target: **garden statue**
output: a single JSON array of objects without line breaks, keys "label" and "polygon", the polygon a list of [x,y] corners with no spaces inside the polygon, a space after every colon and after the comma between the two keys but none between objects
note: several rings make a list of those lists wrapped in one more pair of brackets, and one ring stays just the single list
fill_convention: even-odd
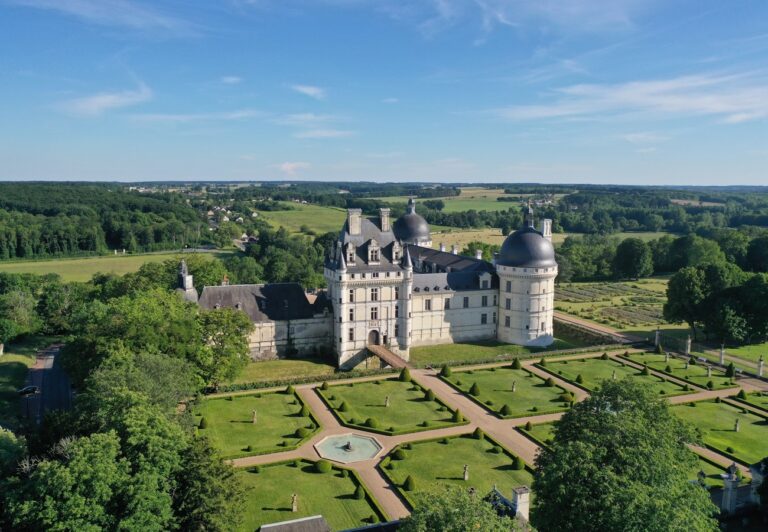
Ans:
[{"label": "garden statue", "polygon": [[712,375],[712,369],[710,365],[708,365],[707,368],[707,377],[711,377]]},{"label": "garden statue", "polygon": [[385,407],[388,408],[390,407],[390,397],[388,394],[385,399]]},{"label": "garden statue", "polygon": [[252,424],[256,424],[257,422],[257,411],[255,408],[252,412]]},{"label": "garden statue", "polygon": [[516,392],[516,381],[513,381],[512,386],[512,393]]},{"label": "garden statue", "polygon": [[291,498],[292,512],[294,512],[294,513],[298,511],[298,497],[296,493],[293,493]]},{"label": "garden statue", "polygon": [[735,432],[739,432],[740,428],[740,420],[741,419],[737,418],[734,425],[734,430]]},{"label": "garden statue", "polygon": [[466,463],[464,466],[463,473],[463,477],[464,481],[468,481],[469,479],[469,473],[468,466]]},{"label": "garden statue", "polygon": [[616,370],[614,369],[612,373],[612,380],[616,380],[617,376]]}]

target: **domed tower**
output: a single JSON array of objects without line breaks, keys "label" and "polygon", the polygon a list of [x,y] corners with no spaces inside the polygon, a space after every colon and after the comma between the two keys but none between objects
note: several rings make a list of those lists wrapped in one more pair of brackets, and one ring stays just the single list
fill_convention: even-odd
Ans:
[{"label": "domed tower", "polygon": [[534,228],[533,212],[529,204],[525,212],[525,222],[522,228],[510,234],[504,242],[496,259],[496,267],[500,283],[498,340],[503,342],[533,346],[547,346],[553,342],[554,281],[558,272],[554,249],[546,230],[551,221],[543,220],[544,234]]},{"label": "domed tower", "polygon": [[410,198],[407,206],[406,213],[396,220],[393,225],[393,230],[397,239],[406,244],[411,244],[423,247],[432,247],[431,236],[429,226],[425,219],[416,213],[414,199]]}]

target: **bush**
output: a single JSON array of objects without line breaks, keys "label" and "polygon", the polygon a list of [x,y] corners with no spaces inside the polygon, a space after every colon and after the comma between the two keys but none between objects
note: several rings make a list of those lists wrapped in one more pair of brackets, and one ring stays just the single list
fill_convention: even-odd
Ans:
[{"label": "bush", "polygon": [[473,433],[473,437],[478,440],[483,440],[485,436],[484,437],[484,433],[479,427],[475,429]]},{"label": "bush", "polygon": [[478,396],[480,393],[480,389],[479,385],[475,382],[471,387],[469,391],[470,394],[474,396]]},{"label": "bush", "polygon": [[601,360],[608,360],[609,358],[609,357],[607,353],[608,352],[604,352],[601,356]]},{"label": "bush", "polygon": [[252,472],[257,473],[257,474],[261,472],[261,466],[257,465],[252,468],[251,469]]},{"label": "bush", "polygon": [[745,400],[747,399],[747,395],[744,389],[742,389],[738,392],[737,397],[738,398],[744,400]]},{"label": "bush", "polygon": [[345,469],[342,469],[341,472],[341,477],[344,478],[348,478],[349,476],[349,471]]},{"label": "bush", "polygon": [[500,410],[500,414],[503,416],[507,416],[512,415],[512,411],[511,407],[507,404],[504,404]]},{"label": "bush", "polygon": [[526,431],[531,431],[532,429],[532,424],[529,420],[527,423],[526,421],[525,427],[524,427]]},{"label": "bush", "polygon": [[411,376],[408,368],[403,368],[399,375],[399,380],[403,382],[410,382],[411,380]]},{"label": "bush", "polygon": [[561,394],[560,393],[559,399],[564,402],[569,403],[573,402],[575,400],[575,396],[570,392],[565,392]]},{"label": "bush", "polygon": [[721,403],[721,399],[719,396],[715,398],[715,403]]},{"label": "bush", "polygon": [[493,406],[494,402],[490,399],[485,401],[485,404],[489,406]]},{"label": "bush", "polygon": [[726,449],[726,452],[733,454],[735,451],[736,450],[732,447],[728,446]]},{"label": "bush", "polygon": [[450,377],[452,373],[452,372],[449,366],[445,365],[443,365],[441,369],[440,375],[443,377]]},{"label": "bush", "polygon": [[669,365],[667,365],[664,371],[667,373],[672,373],[673,371],[672,367]]},{"label": "bush", "polygon": [[578,374],[576,377],[575,382],[579,384],[583,384],[584,380],[582,374]]},{"label": "bush", "polygon": [[449,443],[449,439],[447,438],[442,438],[440,441],[441,444],[448,445]]},{"label": "bush", "polygon": [[535,412],[539,411],[537,406],[533,406],[530,410],[530,411]]},{"label": "bush", "polygon": [[430,423],[427,419],[420,424],[423,427],[429,427],[430,425]]},{"label": "bush", "polygon": [[412,445],[410,443],[406,443],[399,446],[403,449],[407,450],[411,450],[412,449]]},{"label": "bush", "polygon": [[295,389],[293,385],[288,385],[285,391],[286,394],[291,395],[295,394]]},{"label": "bush", "polygon": [[392,470],[396,469],[397,465],[395,462],[391,461],[385,466],[388,470]]},{"label": "bush", "polygon": [[496,454],[500,454],[502,451],[501,447],[494,445],[490,450],[490,452]]},{"label": "bush", "polygon": [[415,482],[412,476],[408,475],[405,480],[403,487],[404,490],[409,492],[414,491],[415,487]]},{"label": "bush", "polygon": [[338,410],[341,412],[347,412],[348,410],[348,406],[346,402],[344,401],[339,405]]},{"label": "bush", "polygon": [[315,468],[316,472],[321,473],[327,473],[331,471],[332,467],[331,463],[326,460],[322,459],[315,463]]},{"label": "bush", "polygon": [[546,367],[547,364],[545,359],[546,358],[542,357],[539,362],[539,365],[543,367]]},{"label": "bush", "polygon": [[463,422],[463,417],[460,411],[458,410],[457,410],[453,412],[452,419],[453,422],[458,423]]},{"label": "bush", "polygon": [[648,376],[650,375],[650,371],[647,365],[644,365],[642,370],[641,373],[644,376]]},{"label": "bush", "polygon": [[309,417],[310,413],[310,411],[309,409],[306,405],[302,405],[302,406],[299,412],[299,416],[304,417]]},{"label": "bush", "polygon": [[365,423],[366,426],[370,428],[378,428],[379,426],[379,422],[374,418],[368,418]]},{"label": "bush", "polygon": [[297,428],[295,432],[295,436],[298,438],[304,438],[308,436],[311,432],[307,429],[303,427],[299,427],[301,428]]},{"label": "bush", "polygon": [[198,429],[206,429],[208,425],[207,421],[205,417],[201,417],[198,427],[200,428]]},{"label": "bush", "polygon": [[553,378],[551,377],[550,377],[546,379],[545,383],[547,387],[553,387],[555,386],[555,382]]},{"label": "bush", "polygon": [[654,350],[656,354],[663,354],[663,348],[660,342],[655,348],[655,350]]},{"label": "bush", "polygon": [[299,468],[301,465],[301,461],[297,459],[295,460],[294,460],[292,464],[294,468]]},{"label": "bush", "polygon": [[729,363],[726,369],[726,376],[729,377],[734,377],[736,373],[736,369],[734,363],[732,362],[730,363]]},{"label": "bush", "polygon": [[513,368],[511,369],[521,369],[522,367],[522,365],[519,358],[515,358],[512,363],[511,367]]},{"label": "bush", "polygon": [[407,457],[406,452],[401,448],[397,448],[392,454],[392,458],[395,460],[403,460]]},{"label": "bush", "polygon": [[433,401],[435,400],[435,396],[434,392],[430,389],[428,389],[425,394],[425,399],[428,401]]},{"label": "bush", "polygon": [[365,492],[361,485],[358,485],[355,490],[354,494],[354,498],[358,500],[361,500],[365,498]]},{"label": "bush", "polygon": [[515,456],[515,457],[513,461],[513,469],[516,470],[523,470],[525,467],[524,461],[518,456]]},{"label": "bush", "polygon": [[327,381],[324,381],[321,385],[321,387],[319,387],[323,390],[327,390],[329,389],[329,385]]},{"label": "bush", "polygon": [[689,359],[689,364],[692,365],[696,365],[697,361],[695,357],[693,356],[692,355]]},{"label": "bush", "polygon": [[252,445],[248,445],[245,447],[245,451],[248,452],[252,452],[253,450],[253,449]]},{"label": "bush", "polygon": [[710,380],[706,383],[706,387],[710,390],[712,390],[714,387],[714,382],[711,380]]}]

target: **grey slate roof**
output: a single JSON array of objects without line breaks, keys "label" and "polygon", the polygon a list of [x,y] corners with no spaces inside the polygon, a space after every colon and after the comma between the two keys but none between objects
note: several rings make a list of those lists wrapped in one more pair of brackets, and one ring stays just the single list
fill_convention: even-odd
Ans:
[{"label": "grey slate roof", "polygon": [[537,231],[532,227],[525,227],[509,235],[505,240],[500,250],[497,260],[497,264],[514,267],[545,268],[556,266],[555,254],[553,245]]},{"label": "grey slate roof", "polygon": [[331,532],[330,526],[327,522],[320,514],[316,516],[302,518],[265,525],[262,525],[259,530],[263,532]]},{"label": "grey slate roof", "polygon": [[440,251],[435,249],[409,245],[408,248],[415,265],[415,269],[426,269],[416,267],[423,264],[434,265],[438,271],[450,271],[454,272],[463,271],[488,272],[491,273],[495,271],[493,265],[485,261],[461,255],[455,255],[449,252]]},{"label": "grey slate roof", "polygon": [[[413,279],[413,289],[414,293],[443,293],[466,290],[475,290],[480,289],[480,281],[479,277],[482,272],[470,272],[430,273],[414,274]],[[493,287],[494,283],[490,283],[489,289]]]},{"label": "grey slate roof", "polygon": [[253,322],[259,322],[304,319],[311,318],[328,306],[328,301],[324,294],[318,297],[314,304],[309,303],[304,290],[299,283],[274,283],[276,284],[255,285],[205,286],[198,302],[202,308],[209,310],[217,308],[238,308],[246,313]]},{"label": "grey slate roof", "polygon": [[357,235],[350,235],[348,227],[348,222],[345,222],[343,227],[339,236],[339,241],[344,244],[351,243],[358,247],[373,239],[377,241],[381,247],[385,247],[396,240],[394,232],[390,230],[385,232],[380,230],[380,220],[377,219],[378,225],[372,220],[362,216],[361,223],[361,234]]}]

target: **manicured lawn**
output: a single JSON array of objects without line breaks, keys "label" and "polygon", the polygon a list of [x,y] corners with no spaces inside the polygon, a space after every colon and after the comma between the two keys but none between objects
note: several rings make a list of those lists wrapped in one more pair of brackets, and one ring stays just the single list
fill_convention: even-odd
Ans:
[{"label": "manicured lawn", "polygon": [[534,438],[534,439],[543,444],[549,444],[554,436],[555,422],[546,423],[532,424],[531,429],[527,430],[522,426],[519,428]]},{"label": "manicured lawn", "polygon": [[[133,255],[103,256],[83,258],[16,262],[0,262],[0,272],[15,273],[31,273],[42,275],[53,273],[57,274],[65,281],[76,281],[80,282],[89,281],[95,273],[113,273],[119,275],[137,271],[143,264],[151,262],[160,262],[170,259],[180,259],[185,255],[174,252]],[[211,253],[200,253],[201,255],[212,258],[225,256],[231,253],[226,251]]]},{"label": "manicured lawn", "polygon": [[740,347],[726,347],[726,354],[747,360],[757,363],[761,355],[766,359],[766,363],[768,364],[768,342],[765,343],[748,345]]},{"label": "manicured lawn", "polygon": [[[332,406],[342,421],[352,425],[366,425],[367,419],[374,419],[377,423],[376,429],[386,432],[411,432],[423,429],[422,422],[427,421],[430,429],[453,425],[452,412],[438,401],[425,399],[425,393],[414,382],[402,382],[396,379],[383,379],[375,381],[329,386],[327,390],[318,390]],[[386,397],[390,397],[390,407],[385,407]],[[346,403],[346,411],[341,411],[342,403]]]},{"label": "manicured lawn", "polygon": [[751,393],[747,393],[746,399],[742,399],[750,404],[768,411],[768,392],[753,392]]},{"label": "manicured lawn", "polygon": [[[674,406],[673,411],[681,418],[693,424],[701,430],[704,443],[722,451],[728,452],[744,463],[751,464],[765,458],[768,453],[768,421],[764,418],[751,413],[745,413],[739,408],[722,402],[718,404],[714,401],[701,401],[699,402]],[[740,420],[739,432],[734,431],[736,419]]]},{"label": "manicured lawn", "polygon": [[723,488],[723,480],[721,475],[726,472],[724,468],[715,465],[699,457],[697,465],[689,472],[689,480],[698,480],[698,475],[701,470],[706,474],[704,481],[708,487],[716,487]]},{"label": "manicured lawn", "polygon": [[616,379],[621,379],[629,377],[648,384],[658,393],[664,395],[677,395],[687,393],[681,386],[652,375],[644,376],[640,370],[612,359],[604,360],[597,358],[585,358],[559,362],[547,362],[544,368],[551,373],[562,376],[573,382],[577,382],[580,374],[583,381],[580,385],[589,390],[593,390],[601,381],[613,378],[615,372]]},{"label": "manicured lawn", "polygon": [[[467,488],[474,487],[480,495],[486,495],[495,484],[505,495],[510,496],[512,488],[524,485],[531,487],[532,475],[526,470],[514,470],[512,458],[504,452],[493,453],[494,444],[487,440],[478,440],[469,435],[436,441],[417,442],[410,444],[411,449],[404,449],[406,456],[404,460],[392,460],[392,453],[381,462],[382,469],[390,478],[396,486],[412,500],[420,493],[430,490],[440,490],[443,485],[454,485]],[[403,485],[409,474],[415,480],[415,489],[411,492],[404,492]],[[463,469],[465,464],[469,466],[469,481],[463,481]]]},{"label": "manicured lawn", "polygon": [[703,363],[689,364],[686,370],[686,361],[674,357],[670,357],[668,362],[665,362],[665,356],[660,354],[650,353],[632,353],[625,358],[641,364],[646,363],[649,368],[662,371],[669,367],[671,371],[666,372],[680,379],[682,379],[704,388],[708,388],[707,384],[711,381],[713,385],[712,389],[721,389],[735,386],[730,377],[726,377],[724,372],[720,371],[715,368],[712,369],[711,377],[707,377],[707,371],[706,367]]},{"label": "manicured lawn", "polygon": [[236,383],[260,382],[289,379],[297,377],[304,377],[317,376],[320,381],[323,377],[334,373],[336,368],[327,359],[281,359],[256,362],[250,362],[243,370],[238,377],[231,382]]},{"label": "manicured lawn", "polygon": [[[561,411],[567,408],[560,396],[567,391],[557,386],[548,387],[543,379],[523,369],[514,369],[508,367],[469,371],[453,371],[450,377],[443,377],[469,396],[472,385],[477,384],[480,392],[475,398],[488,409],[506,418],[512,418]],[[499,410],[505,405],[509,407],[510,412],[504,416]],[[511,391],[514,382],[516,391]]]},{"label": "manicured lawn", "polygon": [[410,359],[413,364],[420,365],[426,364],[437,365],[461,362],[481,361],[507,355],[518,355],[522,357],[544,351],[574,348],[580,346],[562,340],[556,339],[552,345],[546,348],[529,347],[492,341],[486,342],[445,344],[429,346],[415,347],[410,350]]},{"label": "manicured lawn", "polygon": [[[316,473],[313,464],[308,461],[300,461],[297,468],[293,463],[261,466],[258,473],[253,469],[237,471],[237,475],[244,486],[246,500],[244,518],[239,530],[248,531],[258,530],[261,525],[322,514],[334,531],[362,526],[382,520],[367,498],[355,499],[356,482],[350,474],[343,476],[340,469],[335,467],[330,473]],[[295,514],[291,510],[293,493],[297,494],[298,510]]]},{"label": "manicured lawn", "polygon": [[[233,457],[276,452],[297,444],[303,439],[294,434],[301,427],[308,429],[310,433],[316,431],[316,424],[311,417],[303,417],[298,415],[303,405],[298,397],[281,392],[234,396],[230,398],[203,399],[192,408],[198,425],[202,416],[207,421],[207,428],[199,429],[200,434],[207,436],[224,457]],[[257,424],[252,424],[252,413],[257,410]],[[251,450],[245,449],[251,445]]]}]

